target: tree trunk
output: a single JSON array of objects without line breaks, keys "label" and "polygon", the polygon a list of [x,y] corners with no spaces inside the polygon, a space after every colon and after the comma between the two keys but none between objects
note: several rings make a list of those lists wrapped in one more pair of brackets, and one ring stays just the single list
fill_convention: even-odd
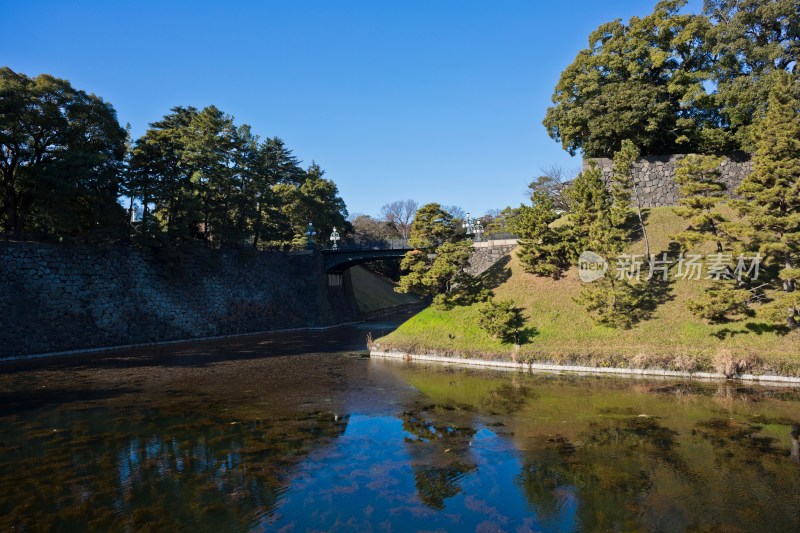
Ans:
[{"label": "tree trunk", "polygon": [[[786,292],[793,292],[796,288],[794,279],[787,279],[783,281],[783,290]],[[786,269],[792,268],[793,265],[790,252],[786,251],[784,259],[784,265]]]},{"label": "tree trunk", "polygon": [[641,203],[638,191],[638,187],[636,183],[636,180],[633,175],[633,172],[631,172],[631,183],[634,191],[634,195],[636,199],[637,209],[637,213],[645,244],[645,259],[649,262],[651,257],[650,250],[650,246],[646,228],[645,224],[643,220]]},{"label": "tree trunk", "polygon": [[30,193],[23,193],[16,198],[17,202],[15,216],[13,232],[15,238],[19,240],[23,238],[24,234],[25,221],[29,210],[33,202],[33,198]]},{"label": "tree trunk", "polygon": [[5,230],[10,235],[14,233],[16,227],[17,209],[17,198],[13,191],[7,188],[5,198],[7,217],[5,224]]}]

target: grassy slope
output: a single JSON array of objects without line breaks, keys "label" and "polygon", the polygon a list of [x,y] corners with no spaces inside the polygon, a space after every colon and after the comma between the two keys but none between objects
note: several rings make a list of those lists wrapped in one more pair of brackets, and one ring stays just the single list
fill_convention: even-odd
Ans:
[{"label": "grassy slope", "polygon": [[[672,286],[671,299],[660,305],[651,319],[624,331],[595,325],[582,306],[573,300],[579,295],[581,283],[574,268],[558,281],[525,273],[515,256],[505,268],[510,268],[511,276],[494,290],[497,298],[512,299],[527,310],[528,342],[522,345],[517,355],[520,359],[606,366],[650,367],[692,370],[713,370],[732,357],[749,361],[754,371],[800,376],[800,334],[779,335],[757,318],[746,318],[725,324],[712,325],[695,318],[686,308],[686,301],[702,294],[707,282],[677,280]],[[429,308],[415,316],[390,335],[378,340],[381,347],[407,350],[418,353],[428,351],[472,357],[507,359],[513,356],[513,347],[490,338],[477,326],[478,306],[468,306],[442,311]],[[674,214],[670,208],[655,208],[650,210],[647,223],[652,252],[667,251],[671,235],[685,228],[685,222]],[[637,242],[632,247],[632,253],[642,253],[644,244]]]},{"label": "grassy slope", "polygon": [[369,313],[384,308],[405,304],[415,303],[420,300],[413,295],[401,294],[394,291],[395,285],[389,279],[379,275],[360,266],[356,266],[350,269],[353,291],[361,313]]}]

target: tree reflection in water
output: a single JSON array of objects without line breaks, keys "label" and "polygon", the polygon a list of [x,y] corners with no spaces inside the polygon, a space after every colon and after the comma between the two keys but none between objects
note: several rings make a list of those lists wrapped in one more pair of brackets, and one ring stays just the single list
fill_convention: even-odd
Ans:
[{"label": "tree reflection in water", "polygon": [[263,388],[223,395],[187,390],[139,399],[131,393],[120,399],[73,397],[58,403],[54,395],[30,394],[30,398],[46,402],[0,411],[0,530],[272,530],[282,528],[329,530],[409,529],[537,531],[608,530],[693,530],[800,531],[799,394],[798,390],[743,387],[730,384],[677,383],[493,373],[408,365],[381,365],[350,358],[348,364],[333,369],[315,363],[312,368],[323,369],[316,388],[303,389],[299,378],[277,395],[271,382]]},{"label": "tree reflection in water", "polygon": [[100,408],[57,417],[52,415],[30,421],[26,433],[2,432],[2,464],[0,468],[0,513],[4,515],[3,522],[21,529],[84,530],[88,527],[107,531],[124,529],[181,530],[192,524],[203,525],[203,529],[248,529],[259,516],[272,514],[286,489],[293,469],[305,456],[342,435],[347,427],[348,417],[336,417],[329,413],[313,413],[304,417],[236,423],[204,418],[202,413],[187,413],[181,418],[155,410],[137,411],[134,416],[116,417],[113,411]]},{"label": "tree reflection in water", "polygon": [[570,529],[567,513],[574,510],[575,527],[582,530],[655,531],[706,530],[793,531],[800,530],[800,472],[793,460],[800,452],[800,426],[793,422],[798,412],[800,391],[693,382],[664,385],[657,382],[633,382],[622,380],[547,376],[507,377],[490,373],[465,372],[459,381],[453,381],[451,369],[405,367],[400,373],[441,406],[456,405],[473,413],[474,425],[503,425],[518,451],[521,466],[514,482],[527,498],[530,511],[545,529]]},{"label": "tree reflection in water", "polygon": [[[411,461],[416,487],[420,501],[432,509],[441,510],[445,507],[444,500],[462,492],[458,481],[466,475],[477,471],[478,467],[474,458],[470,457],[469,447],[476,432],[472,427],[463,427],[438,423],[434,420],[424,417],[425,412],[415,413],[406,412],[402,415],[403,429],[415,438],[406,437],[407,448]],[[435,416],[435,411],[426,413]]]}]

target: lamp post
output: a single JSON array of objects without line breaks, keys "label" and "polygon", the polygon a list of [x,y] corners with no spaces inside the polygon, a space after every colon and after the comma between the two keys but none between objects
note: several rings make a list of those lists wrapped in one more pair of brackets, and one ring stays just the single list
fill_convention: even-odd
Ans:
[{"label": "lamp post", "polygon": [[470,213],[467,213],[465,221],[462,224],[462,226],[465,230],[466,235],[470,236],[474,234],[474,239],[476,242],[480,242],[484,229],[482,223],[477,219],[472,219]]},{"label": "lamp post", "polygon": [[465,221],[462,224],[462,228],[466,229],[465,230],[466,235],[471,235],[473,234],[474,226],[470,213],[468,213],[467,212]]},{"label": "lamp post", "polygon": [[308,240],[307,243],[307,248],[313,250],[314,244],[313,238],[317,233],[311,222],[309,222],[305,234]]},{"label": "lamp post", "polygon": [[338,242],[340,239],[340,235],[336,229],[336,227],[333,227],[333,229],[332,233],[329,238],[332,243],[332,249],[334,250],[338,249]]},{"label": "lamp post", "polygon": [[475,241],[477,242],[481,242],[483,233],[485,231],[483,226],[480,220],[476,220],[474,226]]}]

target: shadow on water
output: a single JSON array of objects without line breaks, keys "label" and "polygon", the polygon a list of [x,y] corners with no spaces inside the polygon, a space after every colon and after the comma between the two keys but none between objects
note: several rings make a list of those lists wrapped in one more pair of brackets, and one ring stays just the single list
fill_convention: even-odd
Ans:
[{"label": "shadow on water", "polygon": [[36,369],[60,370],[75,369],[128,369],[144,367],[202,367],[224,362],[248,360],[313,353],[328,354],[366,350],[368,332],[374,338],[388,334],[419,311],[419,307],[405,309],[395,313],[370,319],[361,323],[324,330],[311,330],[257,334],[236,337],[115,350],[0,362],[0,374],[29,371]]},{"label": "shadow on water", "polygon": [[31,390],[0,391],[0,417],[11,415],[30,410],[35,410],[58,405],[82,402],[91,402],[104,400],[128,394],[140,392],[139,388],[123,386],[119,387],[97,388],[38,388]]},{"label": "shadow on water", "polygon": [[[211,530],[368,530],[373,529],[551,531],[797,531],[800,515],[792,511],[800,497],[800,390],[690,381],[659,381],[498,372],[345,356],[375,328],[394,328],[394,319],[327,332],[262,337],[164,347],[163,361],[140,367],[136,351],[102,354],[98,366],[93,357],[0,376],[0,530]],[[174,365],[169,357],[190,360]]]}]

